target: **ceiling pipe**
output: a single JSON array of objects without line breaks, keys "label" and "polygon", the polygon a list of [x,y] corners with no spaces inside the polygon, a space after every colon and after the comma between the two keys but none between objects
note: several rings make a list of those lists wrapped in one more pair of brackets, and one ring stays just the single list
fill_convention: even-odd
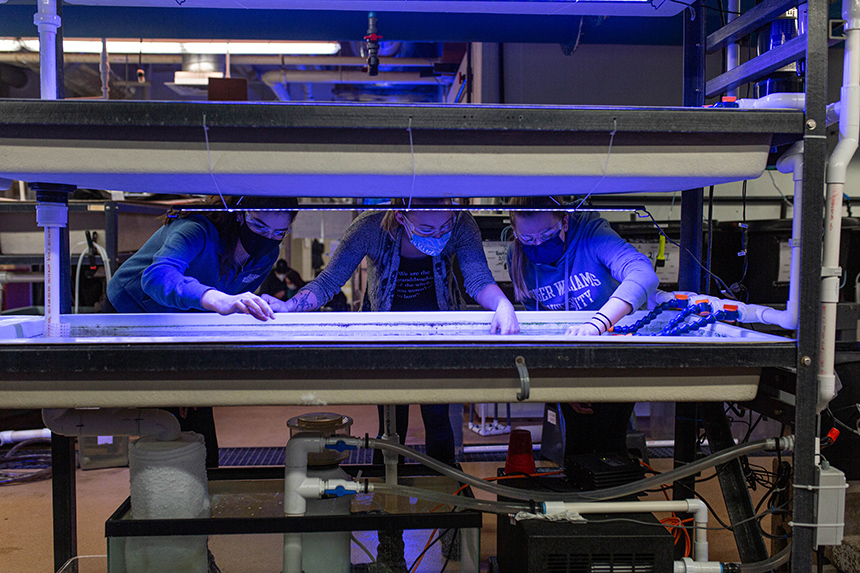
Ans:
[{"label": "ceiling pipe", "polygon": [[271,87],[276,84],[301,83],[329,83],[352,84],[378,84],[423,85],[445,85],[450,84],[453,78],[446,76],[423,76],[417,72],[382,72],[371,78],[365,73],[359,71],[323,70],[288,70],[283,69],[266,72],[261,76],[262,82]]},{"label": "ceiling pipe", "polygon": [[[268,55],[230,55],[231,65],[294,66],[306,65],[325,66],[360,67],[366,66],[366,61],[363,57],[335,56],[290,56]],[[112,53],[107,56],[111,65],[126,64],[135,65],[140,61],[145,64],[174,64],[179,65],[183,63],[183,54],[118,54]],[[428,68],[437,63],[443,63],[440,59],[379,57],[379,66],[392,66],[400,68]],[[0,63],[12,63],[25,64],[38,63],[40,58],[38,52],[0,52]],[[98,64],[101,58],[99,54],[64,53],[64,62],[69,63]]]}]

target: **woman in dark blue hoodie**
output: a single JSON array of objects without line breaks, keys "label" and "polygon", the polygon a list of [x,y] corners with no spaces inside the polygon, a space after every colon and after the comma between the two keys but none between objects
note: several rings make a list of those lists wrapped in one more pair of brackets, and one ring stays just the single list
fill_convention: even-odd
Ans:
[{"label": "woman in dark blue hoodie", "polygon": [[[263,299],[253,293],[269,273],[278,258],[280,244],[290,230],[296,211],[268,211],[264,209],[292,209],[298,204],[295,198],[249,196],[244,198],[234,197],[213,197],[207,204],[212,207],[225,206],[244,210],[236,211],[223,210],[192,214],[167,215],[163,225],[136,254],[123,263],[113,276],[107,288],[106,311],[126,313],[155,313],[213,311],[223,315],[238,313],[249,314],[261,320],[274,318],[273,311]],[[206,467],[218,467],[218,448],[212,408],[168,408],[179,420],[183,431],[196,431],[204,436],[207,454]]]},{"label": "woman in dark blue hoodie", "polygon": [[[659,280],[649,260],[612,230],[607,221],[593,213],[557,211],[517,211],[516,206],[532,206],[561,205],[556,199],[548,197],[526,197],[512,200],[511,221],[515,239],[508,253],[508,266],[514,287],[515,297],[529,310],[594,311],[588,322],[568,328],[567,335],[580,336],[599,336],[624,316],[641,307],[657,288]],[[634,403],[618,403],[614,404],[562,404],[567,437],[565,455],[584,453],[616,453],[626,456],[626,432]]]},{"label": "woman in dark blue hoodie", "polygon": [[[278,257],[280,244],[290,229],[296,211],[266,211],[266,209],[288,209],[297,206],[296,198],[250,197],[227,197],[224,201],[228,207],[242,209],[238,211],[221,210],[194,214],[181,213],[177,216],[168,215],[163,226],[152,236],[140,250],[124,263],[113,276],[107,288],[107,300],[118,313],[156,313],[211,310],[224,315],[235,313],[250,314],[261,320],[275,317],[267,302],[253,293],[268,275]],[[216,208],[222,205],[221,197],[215,197],[207,203]]]}]

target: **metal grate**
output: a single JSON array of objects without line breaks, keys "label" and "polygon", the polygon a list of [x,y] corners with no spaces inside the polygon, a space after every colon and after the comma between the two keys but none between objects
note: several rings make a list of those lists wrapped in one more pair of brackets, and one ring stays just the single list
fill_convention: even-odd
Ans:
[{"label": "metal grate", "polygon": [[653,573],[655,569],[655,558],[653,554],[596,554],[592,555],[555,553],[546,555],[544,573]]},{"label": "metal grate", "polygon": [[[284,466],[284,448],[268,447],[243,447],[241,448],[219,448],[219,465],[223,467],[234,466],[238,467],[249,466]],[[373,451],[362,449],[350,451],[349,457],[342,463],[349,464],[371,464]],[[424,445],[410,445],[414,448],[422,452],[426,451]],[[416,463],[412,460],[407,458],[406,463]],[[463,461],[477,461],[475,460],[467,459]]]},{"label": "metal grate", "polygon": [[[219,465],[224,466],[278,466],[284,464],[284,457],[283,448],[269,447],[244,447],[240,448],[219,448]],[[504,462],[506,458],[506,452],[483,452],[462,454],[457,458],[462,462]],[[351,464],[370,464],[372,460],[372,451],[362,449],[351,451],[348,459],[342,463]],[[650,458],[673,458],[673,447],[655,447],[648,449]],[[425,446],[421,444],[409,444],[419,451],[425,452]],[[540,460],[540,451],[535,451],[535,459]],[[756,455],[770,455],[768,451]],[[705,445],[702,451],[710,452]],[[412,459],[407,459],[407,463],[414,463]]]}]

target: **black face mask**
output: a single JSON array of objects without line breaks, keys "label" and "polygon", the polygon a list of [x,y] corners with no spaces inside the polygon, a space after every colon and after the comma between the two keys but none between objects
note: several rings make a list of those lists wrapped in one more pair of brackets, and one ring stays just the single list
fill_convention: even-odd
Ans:
[{"label": "black face mask", "polygon": [[542,264],[554,264],[559,261],[564,254],[566,245],[559,235],[557,235],[551,239],[544,242],[539,245],[526,245],[520,244],[520,247],[527,258],[535,263]]},{"label": "black face mask", "polygon": [[257,258],[278,248],[281,241],[268,238],[251,230],[244,221],[240,227],[239,238],[244,249],[253,258]]}]

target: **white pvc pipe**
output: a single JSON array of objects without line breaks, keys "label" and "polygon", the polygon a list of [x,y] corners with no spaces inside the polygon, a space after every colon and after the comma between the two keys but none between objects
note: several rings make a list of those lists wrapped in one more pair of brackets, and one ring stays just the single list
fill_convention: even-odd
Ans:
[{"label": "white pvc pipe", "polygon": [[[302,84],[323,83],[367,83],[367,73],[357,70],[288,70],[280,69],[266,72],[259,77],[269,88],[279,84],[298,83]],[[377,82],[390,84],[411,85],[439,84],[439,78],[428,76],[422,76],[420,72],[381,72],[378,76]]]},{"label": "white pvc pipe", "polygon": [[44,282],[44,276],[42,273],[28,272],[4,271],[0,271],[0,283],[35,283]]},{"label": "white pvc pipe", "polygon": [[[288,441],[285,450],[285,471],[284,514],[290,516],[299,516],[304,514],[306,510],[306,498],[301,494],[307,480],[307,461],[309,453],[319,453],[324,451],[325,440],[320,434],[302,433],[294,436]],[[302,533],[284,533],[283,573],[302,573]]]},{"label": "white pvc pipe", "polygon": [[56,42],[57,30],[61,24],[61,20],[57,13],[56,0],[38,0],[38,10],[34,17],[34,24],[38,27],[40,43],[40,97],[44,100],[57,100],[58,88],[57,75]]},{"label": "white pvc pipe", "polygon": [[[726,72],[731,71],[739,65],[740,57],[740,47],[738,43],[734,42],[730,42],[726,47]],[[728,0],[727,9],[727,20],[730,24],[739,14],[740,10],[740,0]],[[737,98],[739,94],[739,86],[726,91],[728,96]]]},{"label": "white pvc pipe", "polygon": [[45,282],[44,302],[45,306],[45,317],[44,336],[49,337],[58,337],[64,334],[61,326],[60,313],[60,278],[61,274],[60,229],[67,224],[67,206],[51,203],[38,203],[37,208],[37,223],[44,228],[45,244],[44,258]]},{"label": "white pvc pipe", "polygon": [[725,572],[722,562],[699,562],[685,557],[684,559],[674,562],[673,567],[673,573],[725,573]]},{"label": "white pvc pipe", "polygon": [[277,82],[269,86],[277,96],[279,101],[292,101],[287,87],[284,83]]},{"label": "white pvc pipe", "polygon": [[110,73],[110,66],[107,49],[106,39],[102,37],[102,49],[100,57],[99,68],[102,85],[101,88],[103,99],[108,100],[110,89],[109,85]]},{"label": "white pvc pipe", "polygon": [[792,232],[790,240],[790,252],[789,296],[785,311],[779,311],[766,307],[760,313],[764,323],[777,325],[788,330],[796,330],[799,316],[800,256],[800,243],[802,215],[803,172],[804,148],[803,141],[798,141],[777,162],[777,168],[782,173],[793,173],[794,189],[792,224]]},{"label": "white pvc pipe", "polygon": [[44,333],[46,337],[54,337],[61,336],[62,332],[60,325],[60,246],[60,230],[56,227],[46,227],[44,232],[45,236],[45,251],[44,255],[45,283],[44,299],[45,309],[45,322]]},{"label": "white pvc pipe", "polygon": [[51,439],[51,431],[46,428],[45,429],[31,430],[0,431],[0,446],[21,442],[32,439]]},{"label": "white pvc pipe", "polygon": [[178,420],[166,410],[131,408],[108,408],[106,409],[42,409],[43,423],[55,434],[69,436],[98,436],[103,435],[152,436],[161,441],[173,441],[180,437],[180,426]]},{"label": "white pvc pipe", "polygon": [[[790,262],[789,297],[785,310],[778,310],[767,306],[744,303],[696,293],[679,291],[671,293],[658,292],[649,299],[649,308],[674,299],[676,294],[686,295],[691,305],[701,301],[709,302],[715,311],[723,309],[726,304],[737,307],[739,323],[759,323],[775,325],[787,330],[796,330],[799,315],[800,249],[800,234],[802,219],[803,169],[804,149],[803,141],[798,141],[777,161],[777,168],[781,173],[793,173],[794,189],[792,224],[792,232],[790,241],[791,255]],[[771,94],[775,96],[792,96],[797,94]],[[771,102],[779,101],[779,97],[771,100]]]},{"label": "white pvc pipe", "polygon": [[786,109],[803,110],[805,107],[805,93],[774,93],[760,98],[738,99],[736,103],[740,109]]},{"label": "white pvc pipe", "polygon": [[834,368],[835,350],[836,315],[841,275],[839,256],[841,235],[842,201],[847,168],[857,148],[860,134],[860,0],[843,0],[842,16],[845,21],[845,47],[841,96],[839,108],[839,141],[828,162],[826,177],[826,188],[824,244],[822,259],[822,281],[821,296],[822,316],[819,355],[819,396],[818,411],[823,410],[835,395],[835,372]]},{"label": "white pvc pipe", "polygon": [[663,501],[600,502],[584,502],[580,503],[544,502],[545,514],[552,514],[571,511],[584,515],[598,513],[610,514],[615,513],[640,513],[669,512],[690,513],[694,514],[695,539],[693,549],[694,560],[698,562],[708,562],[708,554],[707,527],[708,521],[708,510],[704,503],[696,498],[687,500]]},{"label": "white pvc pipe", "polygon": [[[746,109],[784,109],[805,110],[805,93],[773,93],[758,99],[752,98],[736,99],[739,108]],[[827,126],[837,123],[839,120],[839,110],[840,102],[835,102],[827,105],[825,122]]]}]

